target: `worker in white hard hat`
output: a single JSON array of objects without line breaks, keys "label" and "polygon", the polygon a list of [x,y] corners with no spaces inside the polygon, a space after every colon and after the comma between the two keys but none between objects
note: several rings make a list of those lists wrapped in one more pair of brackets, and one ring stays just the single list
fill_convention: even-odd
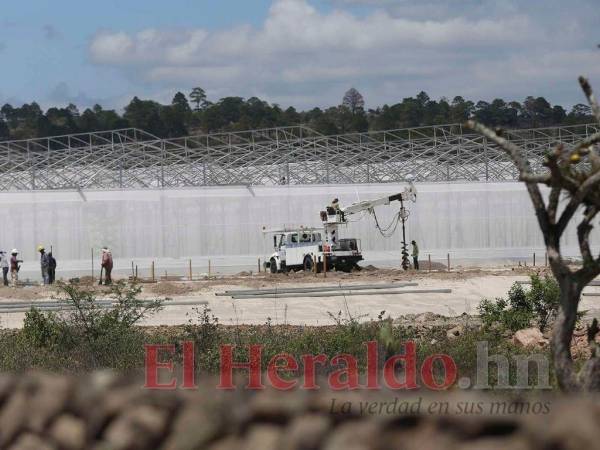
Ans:
[{"label": "worker in white hard hat", "polygon": [[37,249],[40,254],[40,261],[42,277],[44,286],[49,284],[49,269],[50,261],[48,256],[45,251],[44,245],[38,245]]},{"label": "worker in white hard hat", "polygon": [[18,259],[18,253],[19,253],[17,249],[13,249],[11,252],[10,264],[11,280],[11,287],[16,288],[18,284],[18,273],[20,269],[20,265],[23,261]]}]

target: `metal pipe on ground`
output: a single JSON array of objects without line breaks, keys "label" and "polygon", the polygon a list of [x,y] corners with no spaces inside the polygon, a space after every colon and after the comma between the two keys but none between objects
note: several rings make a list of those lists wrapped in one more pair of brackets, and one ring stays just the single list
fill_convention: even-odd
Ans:
[{"label": "metal pipe on ground", "polygon": [[216,296],[249,295],[277,294],[284,293],[322,292],[349,290],[385,289],[405,287],[418,286],[418,283],[387,283],[389,284],[369,285],[349,285],[314,287],[283,288],[248,290],[229,290],[222,293],[215,293]]},{"label": "metal pipe on ground", "polygon": [[[21,304],[0,304],[0,313],[6,313],[27,312],[33,307],[41,311],[63,311],[75,309],[72,304],[58,303],[23,303]],[[188,306],[207,305],[208,301],[171,301],[162,303],[164,307],[175,306]],[[97,303],[97,306],[103,309],[109,309],[116,305],[113,301]]]},{"label": "metal pipe on ground", "polygon": [[357,292],[351,290],[340,292],[324,292],[326,293],[319,292],[297,293],[278,294],[252,295],[233,295],[231,299],[264,299],[275,298],[279,299],[284,298],[324,297],[349,296],[382,295],[418,294],[437,293],[451,293],[452,289],[426,289],[422,290],[387,291],[384,290],[371,292],[365,292],[361,291]]},{"label": "metal pipe on ground", "polygon": [[[48,307],[65,307],[72,306],[72,303],[56,303],[58,302],[50,303],[29,303],[21,302],[23,303],[5,304],[0,304],[0,309],[6,309],[28,307],[33,307],[37,308]],[[95,304],[98,306],[112,305],[113,302],[97,303]]]}]

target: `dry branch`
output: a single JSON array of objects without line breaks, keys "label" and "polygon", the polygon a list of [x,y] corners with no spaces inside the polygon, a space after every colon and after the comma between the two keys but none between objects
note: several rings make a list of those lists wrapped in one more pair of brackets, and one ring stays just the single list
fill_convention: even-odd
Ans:
[{"label": "dry branch", "polygon": [[[519,171],[519,179],[526,184],[541,229],[543,233],[551,268],[560,286],[560,310],[553,331],[553,354],[555,371],[561,388],[566,391],[600,390],[600,359],[594,339],[600,330],[596,321],[590,326],[588,337],[594,344],[592,357],[578,374],[575,369],[570,350],[582,289],[600,274],[600,256],[594,258],[589,240],[594,220],[600,210],[600,154],[595,146],[600,142],[600,132],[591,135],[567,151],[562,144],[547,155],[545,165],[549,172],[540,174],[532,172],[523,150],[488,127],[470,120],[466,126],[478,132],[497,145],[508,155]],[[562,257],[560,250],[560,239],[580,208],[584,210],[583,216],[577,227],[577,234],[583,265],[579,270],[572,271]],[[600,124],[600,107],[586,78],[580,77],[579,81],[596,119]],[[540,183],[550,187],[547,206],[539,188]],[[567,192],[568,201],[557,219],[562,192]],[[585,156],[589,161],[589,165],[579,164]]]}]

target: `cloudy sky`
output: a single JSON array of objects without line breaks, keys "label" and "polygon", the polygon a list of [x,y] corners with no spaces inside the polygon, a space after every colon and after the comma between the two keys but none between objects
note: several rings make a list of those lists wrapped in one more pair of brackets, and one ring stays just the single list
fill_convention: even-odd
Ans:
[{"label": "cloudy sky", "polygon": [[45,107],[72,102],[82,107],[95,103],[120,108],[134,95],[166,102],[179,90],[188,93],[193,86],[202,86],[213,101],[225,96],[257,96],[284,106],[306,107],[338,105],[345,90],[353,86],[363,93],[369,107],[398,101],[424,90],[435,98],[460,95],[474,100],[500,98],[521,100],[528,95],[541,96],[568,107],[583,100],[575,80],[580,73],[589,76],[600,91],[600,9],[596,0],[292,0],[106,0],[91,2],[78,0],[5,2],[0,17],[0,103],[37,101]]}]

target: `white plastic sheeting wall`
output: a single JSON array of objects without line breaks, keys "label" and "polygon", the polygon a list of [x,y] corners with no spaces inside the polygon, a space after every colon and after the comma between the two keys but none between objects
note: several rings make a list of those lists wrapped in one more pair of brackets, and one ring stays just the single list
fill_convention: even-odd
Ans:
[{"label": "white plastic sheeting wall", "polygon": [[[277,227],[284,225],[319,225],[319,212],[335,197],[339,196],[342,206],[358,200],[370,199],[402,191],[405,186],[393,184],[345,185],[246,187],[238,186],[161,190],[76,191],[0,193],[0,246],[6,250],[15,247],[20,249],[25,260],[36,261],[35,246],[40,243],[53,247],[60,260],[89,261],[91,249],[98,249],[105,245],[110,246],[116,258],[174,258],[220,256],[247,256],[249,262],[270,252],[271,239],[261,233],[262,226]],[[459,183],[455,184],[418,184],[418,200],[407,205],[411,212],[407,228],[407,240],[415,239],[419,244],[424,258],[430,252],[434,258],[443,259],[448,251],[457,260],[475,258],[481,261],[531,256],[534,250],[543,259],[543,241],[526,191],[520,183]],[[398,259],[401,239],[400,226],[392,238],[383,238],[376,229],[373,218],[367,215],[341,230],[342,235],[360,238],[366,256],[374,261]],[[389,206],[378,207],[376,211],[381,225],[389,223],[400,207],[397,202]],[[563,245],[568,254],[578,254],[574,229],[570,229]],[[593,242],[599,243],[597,230]]]}]

